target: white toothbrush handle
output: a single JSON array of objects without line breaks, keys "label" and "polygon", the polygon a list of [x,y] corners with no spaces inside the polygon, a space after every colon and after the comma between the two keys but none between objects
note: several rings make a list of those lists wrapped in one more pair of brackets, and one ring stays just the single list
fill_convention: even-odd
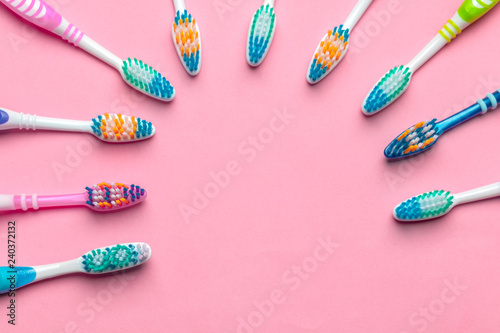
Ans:
[{"label": "white toothbrush handle", "polygon": [[72,273],[84,272],[81,263],[81,259],[77,258],[72,260],[58,263],[39,266],[34,266],[36,273],[36,279],[32,282],[35,282],[55,277]]},{"label": "white toothbrush handle", "polygon": [[184,0],[173,0],[174,5],[176,12],[178,11],[182,13],[186,9],[185,2]]},{"label": "white toothbrush handle", "polygon": [[264,5],[268,5],[267,4],[271,7],[274,7],[275,1],[276,0],[265,0],[264,3]]},{"label": "white toothbrush handle", "polygon": [[495,197],[500,196],[500,183],[496,183],[489,185],[468,191],[453,195],[457,205],[460,204],[477,201],[491,198]]},{"label": "white toothbrush handle", "polygon": [[457,12],[443,27],[439,32],[422,50],[415,58],[410,61],[407,66],[410,70],[412,74],[415,72],[433,56],[456,37],[467,27],[471,24],[463,20]]},{"label": "white toothbrush handle", "polygon": [[93,133],[91,128],[92,124],[90,121],[82,121],[61,119],[44,117],[40,117],[33,115],[15,112],[7,109],[0,109],[0,130],[16,129],[35,130],[44,130],[65,131],[78,132]]},{"label": "white toothbrush handle", "polygon": [[374,0],[359,0],[358,2],[347,18],[344,23],[344,28],[347,29],[352,30],[354,27],[356,25],[367,9],[373,1]]}]

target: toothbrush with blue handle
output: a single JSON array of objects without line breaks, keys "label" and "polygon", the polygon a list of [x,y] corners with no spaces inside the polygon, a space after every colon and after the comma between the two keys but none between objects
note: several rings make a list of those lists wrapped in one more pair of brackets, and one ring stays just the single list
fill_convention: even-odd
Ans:
[{"label": "toothbrush with blue handle", "polygon": [[409,128],[392,141],[384,150],[385,156],[390,159],[395,159],[412,156],[418,154],[431,148],[435,144],[442,134],[463,123],[479,115],[485,114],[488,110],[495,109],[500,103],[500,89],[488,95],[483,99],[479,99],[477,103],[439,122],[435,119],[421,122]]},{"label": "toothbrush with blue handle", "polygon": [[15,266],[0,267],[0,294],[7,293],[11,290],[14,290],[32,283],[58,276],[75,273],[98,274],[110,273],[127,269],[143,264],[150,259],[152,253],[148,244],[144,243],[128,243],[126,244],[118,244],[113,246],[105,247],[93,250],[76,259],[59,263],[40,266],[28,267],[13,267]]}]

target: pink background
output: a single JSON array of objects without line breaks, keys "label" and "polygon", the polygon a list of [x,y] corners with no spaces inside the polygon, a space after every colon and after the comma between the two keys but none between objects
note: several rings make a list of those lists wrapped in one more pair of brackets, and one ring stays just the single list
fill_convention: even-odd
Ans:
[{"label": "pink background", "polygon": [[[427,156],[388,164],[382,150],[401,131],[419,121],[451,114],[500,87],[498,28],[498,7],[437,55],[415,75],[410,89],[393,107],[369,119],[361,114],[360,103],[376,80],[390,67],[408,62],[430,39],[461,4],[461,0],[431,1],[380,0],[373,3],[352,34],[351,50],[339,67],[324,81],[311,88],[304,77],[314,47],[327,30],[345,19],[356,1],[276,1],[277,31],[269,56],[258,69],[251,69],[245,62],[245,44],[249,20],[261,1],[188,1],[187,5],[200,24],[204,53],[200,76],[189,78],[178,59],[169,33],[175,10],[169,1],[104,1],[54,0],[50,3],[92,38],[121,57],[137,57],[158,68],[177,88],[177,99],[168,105],[138,95],[121,80],[117,72],[84,52],[31,27],[0,5],[1,107],[48,116],[86,120],[106,112],[120,112],[153,121],[158,134],[147,142],[120,146],[102,143],[90,135],[45,132],[1,133],[1,193],[80,193],[85,186],[106,180],[140,184],[150,193],[146,202],[133,209],[104,216],[82,207],[0,215],[0,263],[7,261],[6,241],[7,221],[17,220],[17,258],[20,265],[39,265],[76,258],[90,249],[122,242],[144,241],[153,247],[151,262],[122,276],[91,277],[76,275],[40,282],[17,292],[17,327],[7,326],[7,296],[0,297],[1,332],[191,332],[195,333],[308,332],[497,332],[500,328],[499,309],[500,207],[496,199],[456,208],[444,218],[431,222],[411,225],[397,224],[390,215],[395,204],[411,196],[437,188],[458,192],[499,181],[498,127],[500,120],[498,111],[477,118],[445,135]],[[212,197],[190,218],[183,217],[180,208],[190,204],[207,185]],[[214,188],[210,174],[223,171],[228,163],[238,165],[225,188]],[[294,117],[273,133],[268,128],[277,111]],[[265,142],[258,150],[251,148],[249,138],[261,135]],[[320,245],[330,240],[334,244],[329,253]],[[112,24],[102,17],[112,13]]]}]

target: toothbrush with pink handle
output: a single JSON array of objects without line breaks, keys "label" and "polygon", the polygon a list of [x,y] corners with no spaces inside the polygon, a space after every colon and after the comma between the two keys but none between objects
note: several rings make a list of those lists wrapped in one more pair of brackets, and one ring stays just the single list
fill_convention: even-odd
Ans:
[{"label": "toothbrush with pink handle", "polygon": [[147,193],[144,189],[136,185],[128,185],[121,183],[109,183],[103,182],[86,188],[86,193],[62,195],[39,195],[35,194],[29,195],[24,194],[18,195],[10,195],[0,194],[0,211],[20,210],[26,211],[29,209],[37,210],[44,207],[78,206],[83,205],[100,212],[115,211],[133,206],[145,200]]},{"label": "toothbrush with pink handle", "polygon": [[42,0],[0,0],[6,6],[21,17],[45,30],[49,31],[58,35],[63,39],[76,46],[86,51],[116,69],[127,83],[134,88],[151,97],[164,101],[171,101],[175,96],[175,91],[172,85],[158,72],[140,60],[128,58],[124,61],[91,39],[76,27],[68,21]]}]

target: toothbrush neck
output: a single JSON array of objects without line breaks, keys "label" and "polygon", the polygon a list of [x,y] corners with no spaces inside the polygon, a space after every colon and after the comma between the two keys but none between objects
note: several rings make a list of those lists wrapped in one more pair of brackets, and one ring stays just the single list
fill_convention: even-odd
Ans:
[{"label": "toothbrush neck", "polygon": [[80,271],[79,266],[80,260],[79,258],[68,261],[52,264],[32,267],[36,270],[36,276],[35,281],[38,281],[54,277],[71,273],[75,273]]},{"label": "toothbrush neck", "polygon": [[186,8],[184,0],[173,0],[174,4],[174,5],[176,12],[178,11],[182,13]]},{"label": "toothbrush neck", "polygon": [[47,207],[74,206],[85,204],[86,200],[85,194],[56,195],[50,195],[39,196],[36,194],[30,195],[22,194],[14,196],[14,205],[15,209],[21,209],[25,211],[29,209],[33,209],[36,210],[40,208]]},{"label": "toothbrush neck", "polygon": [[500,183],[495,183],[490,185],[464,192],[454,195],[455,203],[460,204],[477,201],[491,198],[495,197],[500,196]]},{"label": "toothbrush neck", "polygon": [[91,122],[87,121],[83,121],[60,119],[56,118],[42,117],[35,115],[20,113],[19,114],[17,121],[19,129],[32,130],[49,130],[60,131],[83,132],[91,132]]},{"label": "toothbrush neck", "polygon": [[374,0],[359,0],[345,21],[343,25],[345,29],[352,30],[358,22],[369,6],[373,1]]},{"label": "toothbrush neck", "polygon": [[271,5],[269,6],[273,7],[275,3],[275,0],[265,0],[264,3],[264,5]]},{"label": "toothbrush neck", "polygon": [[439,128],[444,132],[445,132],[478,115],[486,113],[490,109],[492,109],[497,106],[500,101],[500,91],[497,91],[483,99],[477,101],[482,101],[482,103],[477,103],[443,120],[438,123]]}]

